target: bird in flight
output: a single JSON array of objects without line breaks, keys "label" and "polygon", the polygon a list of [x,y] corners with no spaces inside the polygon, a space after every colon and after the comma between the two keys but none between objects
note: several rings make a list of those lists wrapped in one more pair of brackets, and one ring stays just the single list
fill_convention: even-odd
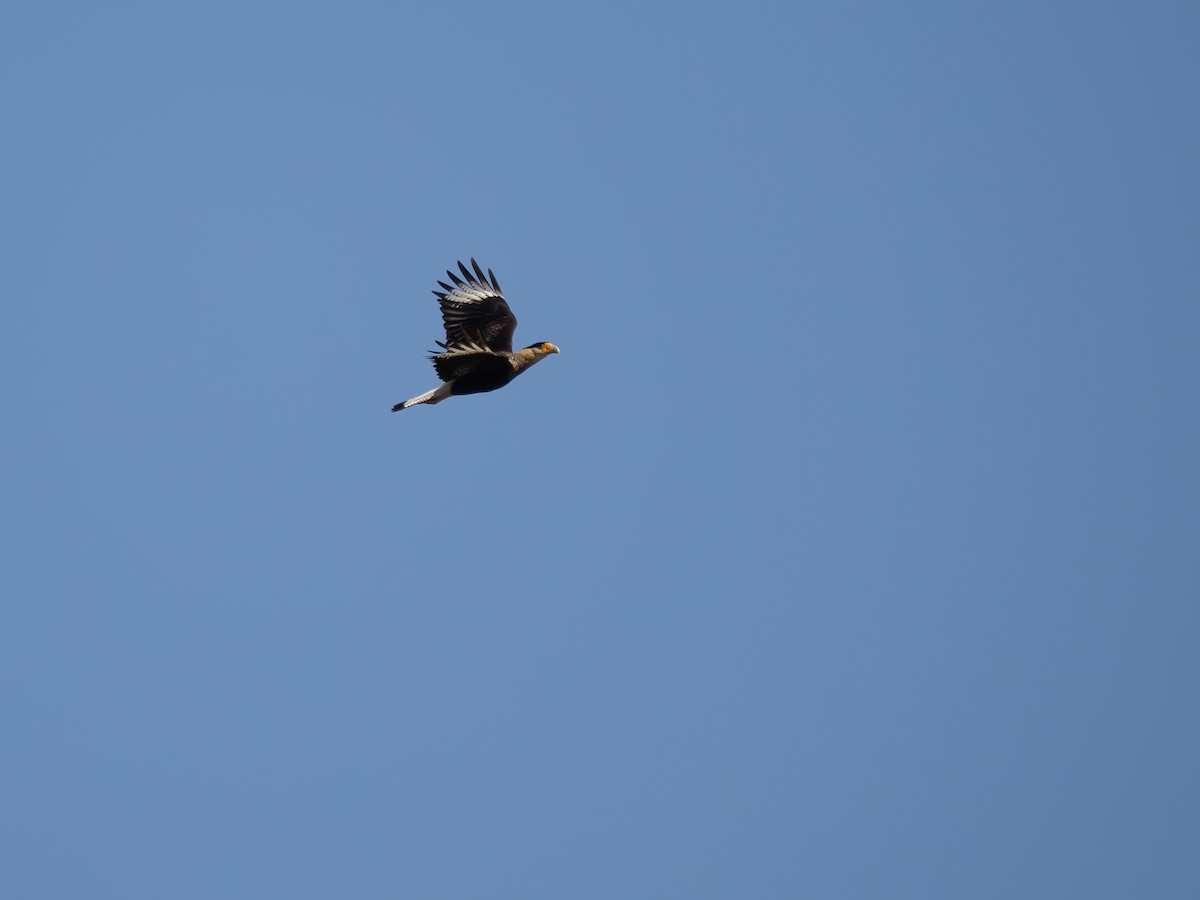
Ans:
[{"label": "bird in flight", "polygon": [[431,353],[430,358],[443,384],[392,407],[392,412],[423,404],[436,404],[451,396],[488,392],[504,386],[545,357],[561,351],[552,343],[540,342],[516,351],[512,351],[512,341],[517,322],[507,303],[494,274],[489,268],[486,279],[480,265],[471,258],[472,273],[460,260],[458,264],[463,279],[448,270],[447,274],[452,284],[438,281],[442,291],[433,291],[439,302],[446,334],[446,342],[436,341],[442,352]]}]

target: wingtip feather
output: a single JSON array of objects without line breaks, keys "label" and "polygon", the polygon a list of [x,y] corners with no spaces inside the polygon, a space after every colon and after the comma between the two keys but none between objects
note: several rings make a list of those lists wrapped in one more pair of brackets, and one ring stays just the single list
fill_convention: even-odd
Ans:
[{"label": "wingtip feather", "polygon": [[482,269],[473,256],[470,261],[475,273],[477,279],[477,283],[482,287],[488,286],[487,278],[486,280]]}]

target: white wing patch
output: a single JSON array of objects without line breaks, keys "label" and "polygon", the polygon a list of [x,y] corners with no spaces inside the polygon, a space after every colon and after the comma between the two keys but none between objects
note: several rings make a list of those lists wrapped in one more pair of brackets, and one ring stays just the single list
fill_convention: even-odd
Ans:
[{"label": "white wing patch", "polygon": [[[488,286],[478,286],[471,283],[466,283],[450,287],[446,294],[446,300],[466,304],[477,303],[490,298],[497,298],[505,299],[503,293]],[[447,287],[444,283],[439,282],[443,287]]]}]

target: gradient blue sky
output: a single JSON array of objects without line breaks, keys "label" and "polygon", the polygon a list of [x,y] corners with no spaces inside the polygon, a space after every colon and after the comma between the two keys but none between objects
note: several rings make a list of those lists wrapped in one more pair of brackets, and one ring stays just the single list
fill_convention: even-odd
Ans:
[{"label": "gradient blue sky", "polygon": [[[39,898],[1193,898],[1200,894],[1200,272],[1200,13],[1194,3],[748,4],[17,4],[0,15],[3,457],[0,634],[0,895]],[[388,407],[437,383],[425,356],[441,324],[430,290],[449,264],[472,255],[496,271],[520,320],[518,343],[551,340],[564,350],[502,392],[391,414]]]}]

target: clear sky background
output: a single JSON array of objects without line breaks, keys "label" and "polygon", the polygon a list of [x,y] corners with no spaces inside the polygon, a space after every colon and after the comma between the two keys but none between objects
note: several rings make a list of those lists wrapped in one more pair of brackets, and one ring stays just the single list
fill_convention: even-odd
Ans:
[{"label": "clear sky background", "polygon": [[[521,3],[507,4],[24,3],[0,15],[3,451],[0,637],[0,895],[17,898],[1174,898],[1200,896],[1200,165],[1200,12],[1194,3]],[[389,407],[438,383],[424,355],[441,333],[434,284],[458,258],[494,268],[519,319],[518,345],[549,339],[563,349],[502,392],[389,414]]]}]

